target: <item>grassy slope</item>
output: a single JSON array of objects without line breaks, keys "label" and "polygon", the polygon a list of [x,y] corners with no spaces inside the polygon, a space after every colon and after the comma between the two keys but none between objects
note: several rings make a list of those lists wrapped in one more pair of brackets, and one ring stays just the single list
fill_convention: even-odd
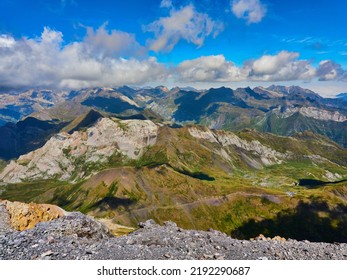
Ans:
[{"label": "grassy slope", "polygon": [[[152,217],[159,222],[173,220],[183,227],[203,229],[214,228],[236,236],[254,236],[263,231],[259,226],[245,226],[250,222],[274,221],[288,209],[295,210],[301,202],[325,201],[331,209],[340,205],[346,205],[347,191],[347,183],[329,184],[315,188],[303,187],[295,184],[300,178],[323,180],[326,171],[347,175],[347,169],[336,164],[344,164],[347,157],[347,151],[330,142],[325,142],[324,138],[306,135],[295,138],[287,138],[250,131],[239,132],[239,136],[250,141],[255,140],[280,150],[282,152],[289,150],[295,155],[293,160],[287,161],[283,164],[270,166],[259,170],[251,168],[245,164],[235,148],[230,147],[229,153],[234,161],[230,162],[212,152],[221,146],[212,143],[196,140],[191,137],[186,128],[174,129],[163,127],[160,131],[156,145],[148,149],[138,161],[130,161],[116,155],[107,165],[103,166],[104,170],[85,181],[75,184],[52,181],[26,183],[10,185],[2,188],[1,198],[15,200],[55,203],[70,211],[77,210],[102,218],[110,218],[119,223],[134,227],[138,222]],[[314,163],[305,156],[314,153],[327,157],[331,160]],[[341,223],[338,218],[333,224],[336,229]],[[330,217],[329,211],[323,211],[324,216]]]},{"label": "grassy slope", "polygon": [[0,159],[0,172],[5,168],[6,164],[6,162]]},{"label": "grassy slope", "polygon": [[274,114],[269,115],[264,117],[262,121],[253,126],[260,131],[269,132],[274,133],[278,135],[293,135],[298,132],[302,132],[307,130],[324,135],[342,145],[346,145],[347,131],[347,122],[323,121],[303,116],[298,113],[296,113],[291,116],[287,118],[280,118]]}]

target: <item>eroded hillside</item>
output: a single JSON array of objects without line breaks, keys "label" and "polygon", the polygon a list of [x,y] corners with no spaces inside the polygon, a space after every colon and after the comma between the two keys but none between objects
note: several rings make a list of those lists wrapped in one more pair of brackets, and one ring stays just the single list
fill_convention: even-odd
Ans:
[{"label": "eroded hillside", "polygon": [[[172,220],[185,228],[207,229],[214,228],[242,238],[256,236],[269,230],[273,233],[284,227],[281,221],[283,215],[289,215],[294,220],[303,213],[302,204],[313,219],[306,220],[296,239],[307,238],[307,228],[324,227],[332,236],[323,236],[319,230],[317,235],[308,236],[313,240],[345,240],[346,234],[338,230],[345,224],[346,215],[343,210],[346,204],[347,151],[323,136],[307,132],[291,137],[285,137],[249,130],[236,133],[193,126],[174,128],[147,120],[121,120],[114,118],[101,118],[93,126],[71,133],[60,133],[50,139],[44,146],[9,163],[0,174],[3,184],[0,188],[2,198],[29,202],[54,203],[68,210],[78,210],[100,218],[107,218],[119,224],[135,227],[138,222],[152,218],[159,222]],[[289,224],[282,236],[290,237],[291,232]]]}]

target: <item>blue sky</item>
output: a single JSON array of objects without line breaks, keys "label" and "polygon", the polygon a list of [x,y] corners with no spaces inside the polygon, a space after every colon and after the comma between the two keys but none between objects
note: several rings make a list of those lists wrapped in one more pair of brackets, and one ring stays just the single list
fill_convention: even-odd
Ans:
[{"label": "blue sky", "polygon": [[201,88],[224,86],[234,87],[279,84],[304,86],[327,96],[347,91],[347,26],[345,22],[347,2],[340,0],[301,1],[297,0],[213,0],[102,1],[61,0],[43,1],[1,0],[0,5],[0,88],[42,87],[73,88],[93,86],[145,85],[190,86]]}]

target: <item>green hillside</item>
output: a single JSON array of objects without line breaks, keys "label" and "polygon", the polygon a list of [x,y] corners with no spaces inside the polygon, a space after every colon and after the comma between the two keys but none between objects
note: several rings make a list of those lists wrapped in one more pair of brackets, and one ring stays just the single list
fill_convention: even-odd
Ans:
[{"label": "green hillside", "polygon": [[[206,229],[213,228],[231,234],[236,237],[254,237],[262,233],[269,235],[279,234],[285,237],[329,241],[346,240],[347,236],[344,231],[339,231],[346,218],[346,212],[341,211],[347,206],[347,151],[328,139],[312,133],[305,133],[292,137],[283,137],[251,130],[242,131],[236,134],[246,148],[239,147],[234,145],[222,146],[220,142],[212,142],[191,136],[190,129],[209,132],[205,127],[188,126],[175,129],[163,125],[159,130],[157,141],[154,146],[148,148],[139,159],[133,160],[116,154],[98,168],[98,172],[86,179],[76,182],[66,182],[54,180],[34,181],[7,185],[0,187],[0,198],[30,202],[51,203],[56,204],[70,211],[78,210],[100,218],[108,218],[117,223],[129,226],[136,226],[138,222],[151,218],[161,223],[167,220],[174,221],[184,228]],[[292,217],[291,224],[302,216],[307,226],[315,228],[324,225],[327,229],[329,224],[331,236],[327,236],[329,230],[316,235],[304,230],[297,232],[290,228],[291,223],[283,227],[283,219],[286,215]],[[262,152],[258,153],[256,149],[264,149],[269,148],[268,152],[284,158],[269,163],[264,160]],[[222,131],[211,131],[221,139],[232,134]],[[303,209],[307,209],[307,218]],[[310,220],[311,215],[316,218]]]}]

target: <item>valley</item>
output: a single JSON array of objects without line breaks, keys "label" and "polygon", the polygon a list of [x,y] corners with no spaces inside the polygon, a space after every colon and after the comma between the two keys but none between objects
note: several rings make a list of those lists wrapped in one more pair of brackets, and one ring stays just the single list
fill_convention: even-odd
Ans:
[{"label": "valley", "polygon": [[[69,211],[77,211],[124,226],[135,227],[142,221],[153,218],[159,224],[171,219],[184,229],[215,229],[237,238],[246,239],[263,234],[267,236],[280,236],[302,240],[333,242],[346,242],[347,234],[343,229],[346,225],[347,171],[347,150],[327,137],[327,131],[316,131],[324,121],[332,139],[340,135],[343,142],[345,130],[338,130],[346,125],[344,105],[332,100],[321,101],[325,109],[305,109],[305,101],[290,112],[277,109],[266,113],[279,120],[257,130],[257,118],[264,118],[264,110],[254,103],[264,98],[271,100],[260,105],[270,107],[277,102],[271,98],[283,98],[284,92],[267,89],[227,91],[223,88],[204,92],[186,92],[176,88],[171,90],[164,88],[132,90],[125,87],[117,89],[96,89],[70,93],[72,100],[57,104],[51,108],[36,112],[16,124],[15,133],[4,134],[0,166],[0,198],[15,201],[55,204]],[[318,96],[300,89],[291,89],[297,94],[321,100]],[[15,150],[6,145],[6,136],[10,144],[18,136],[21,149]],[[192,104],[196,105],[189,115],[183,111],[182,104]],[[74,107],[70,104],[81,104],[74,113],[63,108]],[[237,129],[224,128],[238,121]],[[236,116],[231,119],[229,113],[224,114],[223,107]],[[152,106],[160,100],[168,105]],[[210,126],[214,115],[219,121]],[[194,98],[187,103],[182,102],[187,97]],[[168,108],[162,116],[159,108]],[[31,135],[31,142],[21,135]],[[0,128],[8,132],[8,124]],[[292,120],[295,115],[299,116],[296,122]],[[170,119],[170,109],[175,119]],[[289,126],[296,129],[290,132]],[[175,110],[175,104],[181,104]],[[294,102],[301,102],[299,97]]]}]

